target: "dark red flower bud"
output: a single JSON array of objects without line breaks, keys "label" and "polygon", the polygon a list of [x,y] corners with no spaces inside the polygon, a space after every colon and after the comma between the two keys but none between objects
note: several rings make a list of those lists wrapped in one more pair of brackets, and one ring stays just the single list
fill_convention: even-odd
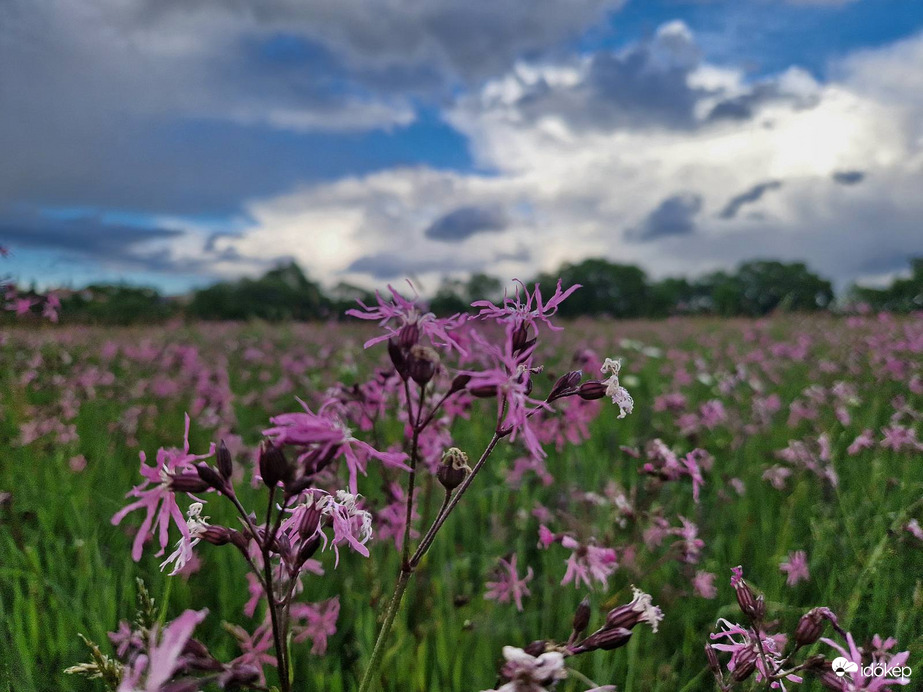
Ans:
[{"label": "dark red flower bud", "polygon": [[471,376],[466,374],[459,374],[452,381],[449,393],[455,393],[464,389],[471,380]]},{"label": "dark red flower bud", "polygon": [[617,627],[610,629],[601,629],[588,637],[569,649],[575,654],[583,653],[595,650],[611,650],[622,647],[628,642],[632,635],[631,630],[625,628]]},{"label": "dark red flower bud", "polygon": [[437,478],[446,490],[451,491],[458,487],[471,473],[471,469],[468,464],[468,457],[466,453],[455,447],[451,447],[445,451],[442,457],[442,462],[437,471]]},{"label": "dark red flower bud", "polygon": [[752,622],[756,623],[761,622],[765,613],[765,603],[762,596],[758,597],[748,584],[743,579],[739,579],[734,585],[737,601],[741,610]]},{"label": "dark red flower bud", "polygon": [[577,394],[580,381],[582,377],[582,370],[576,370],[567,373],[559,378],[552,388],[546,400],[549,403],[557,399],[570,396]]},{"label": "dark red flower bud", "polygon": [[710,644],[706,644],[705,647],[706,658],[709,666],[714,675],[720,679],[722,676],[722,671],[715,649]]},{"label": "dark red flower bud", "polygon": [[232,538],[232,530],[228,528],[219,526],[209,526],[200,534],[202,539],[211,544],[218,546],[225,545],[231,542]]},{"label": "dark red flower bud", "polygon": [[319,533],[302,544],[299,550],[297,558],[297,563],[301,565],[313,556],[321,545],[321,537]]},{"label": "dark red flower bud", "polygon": [[735,682],[742,682],[751,676],[755,670],[758,657],[757,652],[751,647],[740,652],[736,660],[736,666],[734,670],[731,674],[731,679]]},{"label": "dark red flower bud", "polygon": [[470,388],[468,390],[475,398],[489,398],[497,396],[497,387],[494,385],[488,385],[486,386],[482,386]]},{"label": "dark red flower bud", "polygon": [[231,477],[233,469],[231,454],[223,440],[221,440],[216,453],[216,461],[218,470],[223,478],[226,480]]},{"label": "dark red flower bud", "polygon": [[208,486],[220,492],[221,492],[227,487],[225,479],[216,471],[211,467],[204,463],[200,463],[195,466],[201,480],[208,484]]},{"label": "dark red flower bud", "polygon": [[589,596],[585,596],[581,601],[575,612],[572,623],[573,637],[575,639],[581,635],[588,627],[591,615],[591,604]]},{"label": "dark red flower bud", "polygon": [[420,386],[425,386],[434,376],[439,363],[439,357],[437,352],[431,348],[417,344],[410,349],[408,360],[410,377]]},{"label": "dark red flower bud", "polygon": [[606,385],[599,381],[589,381],[582,384],[578,389],[577,393],[580,398],[586,400],[595,400],[600,399],[606,396]]},{"label": "dark red flower bud", "polygon": [[198,471],[185,471],[171,477],[169,483],[169,488],[174,492],[197,493],[204,492],[211,487],[209,483],[202,479]]},{"label": "dark red flower bud", "polygon": [[524,652],[533,657],[537,657],[546,652],[547,642],[546,640],[537,640],[532,642],[523,649]]},{"label": "dark red flower bud", "polygon": [[399,346],[405,349],[409,349],[416,345],[419,340],[420,332],[419,328],[416,322],[403,325],[399,333]]},{"label": "dark red flower bud", "polygon": [[408,349],[401,346],[397,339],[393,337],[388,340],[388,345],[387,345],[389,356],[396,371],[401,378],[406,381],[409,377],[409,371],[406,354]]},{"label": "dark red flower bud", "polygon": [[292,471],[284,454],[281,448],[277,447],[268,440],[264,440],[260,445],[259,458],[259,464],[260,474],[267,487],[275,487],[279,482],[289,480]]}]

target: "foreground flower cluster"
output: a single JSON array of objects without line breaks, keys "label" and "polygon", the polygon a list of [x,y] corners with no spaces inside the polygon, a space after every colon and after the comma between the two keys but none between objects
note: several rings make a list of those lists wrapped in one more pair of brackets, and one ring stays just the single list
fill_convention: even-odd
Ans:
[{"label": "foreground flower cluster", "polygon": [[[181,448],[159,449],[152,465],[141,452],[141,483],[127,494],[132,501],[111,518],[117,526],[136,511],[144,514],[133,541],[132,557],[137,561],[151,542],[160,558],[173,547],[160,566],[174,576],[197,568],[197,552],[203,543],[235,549],[249,569],[247,616],[253,616],[262,601],[264,617],[252,631],[235,624],[228,628],[240,644],[241,656],[221,663],[201,643],[191,639],[193,629],[206,618],[206,611],[188,610],[166,626],[152,621],[136,628],[126,622],[111,636],[118,662],[113,664],[119,692],[196,689],[210,683],[224,689],[266,686],[266,665],[277,669],[274,678],[283,692],[298,687],[292,678],[293,643],[312,639],[312,653],[323,654],[336,627],[339,602],[299,603],[305,579],[323,576],[327,567],[319,558],[333,552],[333,569],[338,568],[344,548],[367,558],[376,523],[401,554],[401,566],[360,691],[377,687],[383,651],[407,587],[436,537],[501,441],[520,446],[536,465],[546,457],[542,430],[567,400],[585,403],[607,398],[618,407],[618,419],[632,412],[633,400],[619,380],[621,361],[607,358],[596,368],[600,379],[585,379],[580,369],[560,375],[543,397],[536,396],[534,379],[545,370],[536,353],[541,329],[560,330],[550,322],[558,307],[578,286],[564,290],[559,282],[554,294],[544,300],[537,285],[532,292],[523,285],[500,306],[484,300],[475,304],[483,330],[466,324],[467,316],[438,319],[394,289],[375,306],[349,311],[356,318],[378,321],[385,334],[367,341],[367,349],[385,341],[390,364],[363,385],[331,387],[315,409],[300,398],[301,410],[271,417],[253,469],[253,484],[265,486],[265,506],[247,509],[238,491],[241,473],[223,439],[202,453],[191,452],[189,415]],[[610,611],[604,625],[588,637],[581,636],[589,621],[588,605],[581,606],[568,644],[536,643],[504,667],[505,689],[544,689],[565,676],[563,658],[624,645],[635,625],[644,620],[655,630],[662,616],[646,594],[636,590],[631,604]],[[551,539],[574,551],[562,583],[604,581],[617,565],[614,550],[579,543],[570,534]],[[475,462],[451,443],[454,420],[468,416],[478,399],[493,403],[494,435]],[[377,523],[358,490],[372,463],[406,478],[390,486],[395,505],[379,510]],[[487,597],[514,601],[521,610],[531,572],[520,582],[515,554]],[[443,502],[428,526],[420,521],[416,500],[419,487],[442,486]],[[405,438],[388,447],[362,440],[394,411]],[[236,525],[218,524],[211,519],[212,496],[220,497],[237,512]],[[71,671],[103,676],[99,661]],[[684,467],[698,471],[694,460]]]}]

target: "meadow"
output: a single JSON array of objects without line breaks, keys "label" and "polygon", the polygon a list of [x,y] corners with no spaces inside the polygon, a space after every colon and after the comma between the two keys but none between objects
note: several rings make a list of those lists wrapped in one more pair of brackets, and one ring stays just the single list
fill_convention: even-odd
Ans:
[{"label": "meadow", "polygon": [[[545,370],[532,374],[535,390],[545,394],[562,374],[579,368],[594,378],[605,358],[621,358],[621,383],[634,398],[634,411],[623,418],[608,400],[581,401],[542,414],[536,433],[548,457],[526,453],[522,438],[499,445],[420,564],[384,652],[380,688],[391,691],[485,690],[496,686],[502,648],[544,639],[567,640],[578,603],[589,594],[593,628],[611,607],[630,600],[632,584],[649,594],[664,613],[657,632],[639,626],[625,646],[569,659],[573,673],[556,688],[568,692],[612,684],[623,692],[688,692],[717,689],[703,649],[720,619],[743,622],[730,577],[735,566],[765,596],[767,629],[791,633],[806,610],[826,605],[859,644],[894,636],[890,653],[908,651],[913,680],[901,689],[923,689],[923,379],[923,319],[882,314],[845,317],[782,315],[760,320],[677,318],[659,321],[562,321],[563,332],[543,330],[535,351]],[[62,671],[89,658],[78,632],[111,651],[107,635],[135,614],[138,576],[146,581],[159,615],[168,621],[188,608],[209,610],[195,634],[223,661],[242,654],[223,620],[251,631],[260,621],[243,614],[251,595],[242,556],[230,548],[200,543],[194,560],[174,577],[147,546],[138,563],[130,557],[139,515],[111,523],[139,479],[139,452],[182,446],[184,414],[190,415],[190,449],[203,454],[222,438],[233,455],[241,496],[262,492],[251,483],[258,446],[272,416],[301,410],[297,396],[313,407],[332,391],[355,404],[368,380],[387,378],[392,367],[384,344],[362,348],[377,326],[356,322],[325,324],[171,324],[165,327],[101,328],[22,324],[0,333],[0,690],[100,690],[101,684]],[[302,601],[339,604],[334,627],[291,647],[299,690],[354,691],[372,653],[381,617],[400,568],[398,507],[406,472],[371,462],[357,484],[374,524],[368,557],[342,549],[335,568],[332,549],[316,553],[324,574],[306,577]],[[475,460],[494,433],[496,403],[466,394],[446,426],[424,447],[416,510],[424,527],[437,510],[441,491],[432,473],[446,446],[459,447]],[[403,444],[402,426],[381,402],[362,434],[381,449]],[[606,549],[606,565],[584,583],[567,568],[590,547]],[[214,522],[236,525],[232,510],[211,500],[206,511]],[[825,689],[810,673],[802,685],[786,683],[786,689]],[[335,465],[325,472],[344,486],[347,469]],[[836,655],[828,645],[816,641],[805,652]],[[740,688],[767,689],[750,678]]]}]

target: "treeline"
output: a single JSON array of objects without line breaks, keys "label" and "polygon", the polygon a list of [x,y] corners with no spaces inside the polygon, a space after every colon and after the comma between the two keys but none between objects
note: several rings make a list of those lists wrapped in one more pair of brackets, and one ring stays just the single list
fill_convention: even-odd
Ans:
[{"label": "treeline", "polygon": [[[696,278],[669,278],[653,281],[640,267],[597,259],[565,264],[558,271],[533,278],[528,284],[539,282],[544,292],[553,290],[559,276],[567,286],[578,282],[583,286],[560,307],[562,317],[607,316],[618,318],[664,317],[678,315],[761,316],[776,311],[813,311],[856,308],[860,303],[873,310],[908,312],[923,309],[923,257],[911,261],[912,276],[895,280],[889,287],[874,289],[854,286],[836,303],[832,283],[811,271],[805,264],[764,260],[745,262],[732,272],[719,271]],[[93,285],[79,291],[61,292],[62,321],[121,325],[179,318],[210,320],[319,320],[342,319],[345,311],[356,304],[357,299],[367,302],[375,299],[368,290],[342,283],[327,291],[307,277],[296,264],[288,264],[269,271],[260,278],[217,283],[182,297],[165,297],[153,289],[122,285]],[[435,314],[444,315],[469,310],[471,301],[486,298],[501,300],[505,284],[495,277],[477,273],[466,281],[445,280],[429,303]]]}]

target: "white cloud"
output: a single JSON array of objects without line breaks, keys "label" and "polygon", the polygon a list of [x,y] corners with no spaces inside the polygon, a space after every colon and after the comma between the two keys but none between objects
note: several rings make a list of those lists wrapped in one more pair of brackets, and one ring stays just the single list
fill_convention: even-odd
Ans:
[{"label": "white cloud", "polygon": [[[701,272],[757,256],[803,260],[842,283],[909,254],[923,252],[918,220],[923,217],[922,98],[911,88],[923,75],[923,35],[883,49],[850,56],[835,67],[836,80],[821,84],[797,67],[757,84],[747,84],[740,73],[690,60],[694,46],[687,28],[671,23],[654,40],[682,41],[681,59],[657,64],[627,60],[618,69],[660,70],[683,75],[697,102],[736,99],[741,115],[709,120],[710,109],[694,108],[688,124],[644,123],[602,116],[592,128],[561,105],[564,97],[579,92],[587,106],[632,108],[631,73],[612,91],[583,90],[592,72],[591,59],[546,65],[519,65],[458,102],[448,114],[450,122],[469,137],[477,163],[492,175],[449,173],[420,168],[394,170],[296,190],[287,195],[253,202],[249,210],[256,223],[243,237],[226,242],[244,257],[264,257],[267,248],[284,248],[328,284],[343,278],[370,285],[404,270],[422,276],[432,290],[440,273],[482,270],[501,275],[522,275],[593,256],[641,263],[657,275]],[[451,245],[423,236],[433,221],[461,207],[492,207],[508,213],[508,226],[501,231],[474,235]],[[780,182],[727,218],[720,217],[730,200],[771,180]],[[655,212],[675,222],[672,233],[646,233]],[[842,184],[843,172],[862,172],[851,185]],[[669,109],[658,97],[646,102]]]}]

